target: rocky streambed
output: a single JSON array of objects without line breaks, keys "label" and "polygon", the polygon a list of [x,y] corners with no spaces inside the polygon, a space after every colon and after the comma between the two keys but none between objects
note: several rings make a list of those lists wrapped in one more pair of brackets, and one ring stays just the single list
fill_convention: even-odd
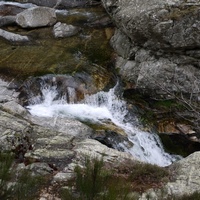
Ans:
[{"label": "rocky streambed", "polygon": [[[132,162],[140,162],[137,158],[124,151],[124,146],[118,146],[118,143],[125,142],[130,148],[133,144],[128,140],[124,131],[107,118],[108,122],[104,127],[80,121],[74,118],[60,116],[48,117],[35,116],[30,114],[29,110],[24,107],[40,103],[45,100],[43,91],[40,87],[45,85],[44,89],[57,88],[60,92],[53,97],[56,102],[64,97],[67,102],[76,103],[84,99],[84,95],[92,95],[102,90],[107,91],[116,84],[118,74],[114,68],[113,64],[116,57],[115,51],[121,56],[117,58],[116,66],[123,79],[124,87],[117,87],[115,100],[122,97],[121,91],[125,91],[124,96],[130,103],[126,105],[134,115],[125,114],[125,118],[131,116],[132,121],[144,129],[143,125],[137,121],[137,117],[143,115],[151,109],[156,110],[156,118],[162,119],[162,116],[169,112],[162,104],[158,106],[154,101],[159,96],[166,95],[156,91],[160,94],[152,99],[153,91],[136,83],[140,83],[134,73],[139,71],[138,62],[152,66],[149,62],[156,64],[150,59],[160,55],[159,60],[164,62],[167,71],[168,64],[160,57],[165,53],[153,55],[148,45],[142,46],[142,37],[133,42],[134,38],[129,36],[129,29],[125,30],[120,27],[126,22],[121,22],[121,15],[122,11],[130,6],[134,6],[134,2],[119,2],[101,1],[111,17],[110,18],[98,1],[34,1],[29,0],[25,3],[1,2],[0,7],[1,40],[0,59],[0,68],[1,76],[6,81],[0,80],[0,150],[5,151],[11,151],[15,153],[19,168],[32,170],[36,174],[44,176],[50,174],[52,178],[51,186],[65,182],[74,176],[74,168],[78,165],[82,166],[86,156],[90,156],[101,159],[103,157],[105,163],[116,169],[121,164]],[[143,194],[139,195],[138,199],[158,199],[187,194],[199,191],[199,151],[169,166],[172,171],[176,167],[176,173],[171,181],[163,185],[161,189],[152,189]],[[159,123],[158,127],[160,132],[174,133],[178,131],[187,135],[193,134],[198,141],[197,131],[183,123],[176,124],[174,130],[173,121],[166,124]],[[39,197],[44,199],[58,198],[54,193],[46,192],[44,196]],[[115,53],[109,45],[111,37]],[[113,38],[114,29],[113,25],[118,27]],[[179,49],[173,44],[176,54]],[[144,91],[146,96],[140,98]],[[164,111],[160,118],[160,110]],[[137,40],[139,44],[133,46]],[[133,103],[140,107],[139,110]],[[47,114],[45,109],[42,114]],[[150,90],[152,95],[147,94]],[[198,148],[189,153],[195,152]],[[159,44],[156,48],[160,48]],[[196,69],[192,72],[196,73]],[[117,23],[120,18],[120,23]]]}]

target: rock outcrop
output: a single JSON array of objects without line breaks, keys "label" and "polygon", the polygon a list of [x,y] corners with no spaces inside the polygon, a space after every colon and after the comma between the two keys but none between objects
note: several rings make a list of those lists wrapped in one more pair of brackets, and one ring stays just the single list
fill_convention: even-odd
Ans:
[{"label": "rock outcrop", "polygon": [[123,79],[127,82],[131,83],[131,88],[135,88],[147,93],[155,98],[163,94],[166,96],[175,92],[187,94],[194,93],[197,97],[200,86],[199,78],[200,76],[199,65],[199,56],[200,38],[198,25],[200,21],[199,9],[200,9],[199,1],[184,1],[179,0],[173,1],[156,0],[144,1],[140,1],[132,0],[128,1],[124,0],[120,1],[102,0],[104,6],[112,18],[118,28],[111,42],[114,48],[122,59],[117,64]]},{"label": "rock outcrop", "polygon": [[[199,30],[200,17],[199,13],[200,9],[199,1],[196,0],[192,1],[189,0],[185,1],[180,0],[172,1],[156,0],[142,1],[132,0],[128,1],[124,0],[102,0],[103,5],[112,19],[116,26],[116,31],[110,42],[113,48],[117,53],[115,65],[124,83],[124,89],[129,95],[130,99],[137,93],[144,98],[148,98],[149,103],[151,101],[174,100],[176,104],[183,106],[172,110],[169,106],[167,112],[160,115],[163,111],[161,108],[159,111],[152,110],[155,117],[152,122],[157,126],[159,122],[160,117],[168,119],[169,115],[177,121],[176,123],[182,123],[183,119],[191,127],[195,134],[191,135],[190,139],[199,142],[199,138],[200,122],[199,118],[200,114],[200,106],[199,102],[200,92],[200,64],[199,60],[200,56],[200,28]],[[174,132],[167,132],[170,134],[174,134]]]},{"label": "rock outcrop", "polygon": [[146,48],[160,50],[160,49],[169,50],[178,50],[181,48],[192,48],[199,47],[200,42],[200,38],[198,34],[198,23],[200,18],[199,13],[199,1],[183,1],[179,0],[173,1],[155,0],[151,0],[147,2],[142,0],[140,1],[133,0],[127,1],[117,1],[103,0],[104,5],[113,18],[117,25],[122,31],[128,35],[133,42]]},{"label": "rock outcrop", "polygon": [[145,193],[141,196],[140,200],[144,200],[148,199],[151,200],[170,199],[168,198],[172,199],[188,194],[186,195],[192,194],[195,192],[200,192],[200,181],[199,176],[200,176],[199,172],[200,156],[200,152],[195,152],[186,158],[181,160],[176,163],[172,164],[170,167],[170,171],[174,173],[173,181],[167,183],[162,189],[156,190],[157,191],[153,190],[152,189]]}]

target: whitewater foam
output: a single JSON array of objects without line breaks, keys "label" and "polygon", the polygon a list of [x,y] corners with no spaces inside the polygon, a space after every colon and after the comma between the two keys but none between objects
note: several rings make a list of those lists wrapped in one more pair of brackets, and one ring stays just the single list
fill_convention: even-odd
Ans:
[{"label": "whitewater foam", "polygon": [[[136,116],[132,116],[133,120],[127,119],[128,111],[126,107],[126,102],[118,98],[115,94],[115,88],[110,89],[107,93],[102,91],[96,94],[92,95],[86,95],[83,101],[75,104],[73,101],[70,104],[66,102],[66,100],[62,98],[59,100],[54,100],[57,95],[56,88],[46,88],[42,90],[43,96],[43,102],[34,104],[27,107],[32,115],[40,116],[45,117],[56,117],[58,116],[74,118],[83,121],[88,121],[91,123],[103,123],[106,121],[110,121],[120,128],[124,129],[129,139],[134,145],[130,148],[126,148],[126,151],[133,155],[135,157],[143,161],[162,166],[166,166],[169,165],[179,157],[169,154],[165,152],[163,147],[158,136],[154,133],[145,132],[140,130],[137,125],[137,120]],[[73,90],[69,89],[73,96],[72,100],[73,99],[77,98]]]}]

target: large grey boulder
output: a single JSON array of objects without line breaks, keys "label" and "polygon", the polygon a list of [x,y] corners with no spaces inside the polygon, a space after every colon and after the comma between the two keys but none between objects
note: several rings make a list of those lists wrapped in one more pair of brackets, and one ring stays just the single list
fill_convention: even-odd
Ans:
[{"label": "large grey boulder", "polygon": [[195,192],[200,192],[200,180],[199,178],[200,174],[199,170],[200,160],[200,152],[195,152],[189,156],[177,162],[170,166],[170,170],[172,174],[173,172],[174,178],[173,176],[173,181],[167,183],[163,188],[156,190],[151,189],[147,192],[143,194],[139,200],[145,200],[149,199],[150,200],[171,199],[175,199],[174,197],[182,196],[183,195],[187,194],[187,195],[191,194]]},{"label": "large grey boulder", "polygon": [[111,41],[110,42],[113,48],[118,54],[120,56],[126,59],[129,58],[133,47],[132,43],[130,39],[130,38],[126,37],[128,36],[124,34],[118,29],[116,29],[115,33],[111,39]]},{"label": "large grey boulder", "polygon": [[120,164],[118,163],[123,163],[127,160],[134,161],[132,160],[137,160],[130,154],[125,152],[121,152],[114,149],[109,148],[99,142],[95,140],[90,139],[86,139],[77,143],[74,149],[75,153],[76,152],[78,159],[79,157],[83,159],[87,156],[90,156],[88,157],[99,159],[99,160],[103,158],[105,162],[111,163],[115,165]]},{"label": "large grey boulder", "polygon": [[31,28],[47,26],[51,26],[55,24],[57,19],[56,18],[56,14],[54,9],[45,7],[33,7],[28,9],[18,14],[17,15],[16,21],[21,27],[26,28]]},{"label": "large grey boulder", "polygon": [[77,120],[73,119],[69,119],[64,117],[56,117],[52,118],[48,117],[39,117],[33,116],[29,118],[33,123],[39,125],[43,127],[49,128],[52,130],[72,136],[76,137],[78,141],[79,140],[84,139],[89,137],[93,134],[93,130],[87,126]]},{"label": "large grey boulder", "polygon": [[2,109],[8,112],[8,113],[19,115],[24,117],[27,118],[29,114],[27,110],[28,109],[26,109],[19,104],[15,101],[11,101],[7,102],[3,104],[2,105]]}]

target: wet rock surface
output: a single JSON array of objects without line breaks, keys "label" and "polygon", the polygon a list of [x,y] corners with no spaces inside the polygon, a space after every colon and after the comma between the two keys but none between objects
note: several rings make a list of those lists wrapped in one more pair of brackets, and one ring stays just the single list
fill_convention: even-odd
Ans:
[{"label": "wet rock surface", "polygon": [[33,28],[47,26],[51,26],[55,24],[56,22],[56,14],[54,9],[42,7],[35,7],[27,9],[26,10],[18,14],[17,13],[16,20],[17,24],[24,28]]},{"label": "wet rock surface", "polygon": [[96,133],[92,135],[91,134],[91,138],[96,140],[110,148],[116,149],[123,152],[125,151],[124,147],[126,146],[127,149],[127,147],[131,148],[134,144],[128,140],[127,136],[126,135],[122,135],[119,133],[115,132],[111,130],[99,130],[101,131],[96,131]]},{"label": "wet rock surface", "polygon": [[4,38],[9,41],[14,42],[28,42],[29,40],[30,39],[26,36],[24,36],[17,34],[13,33],[0,29],[0,36]]},{"label": "wet rock surface", "polygon": [[[59,173],[72,173],[75,166],[83,161],[83,163],[86,156],[99,157],[100,159],[103,155],[107,162],[123,162],[124,159],[133,159],[131,155],[109,148],[95,140],[89,139],[94,133],[92,129],[80,122],[74,119],[63,118],[59,118],[35,117],[30,115],[25,109],[21,108],[16,97],[18,94],[13,90],[9,90],[7,82],[1,81],[0,87],[5,89],[1,90],[1,94],[4,94],[5,100],[0,105],[0,149],[14,152],[19,162],[26,164],[28,168],[33,169],[33,173],[45,173],[44,171],[51,173],[52,170],[59,170]],[[96,152],[92,151],[96,148]],[[105,152],[107,152],[105,156]]]},{"label": "wet rock surface", "polygon": [[68,37],[73,36],[77,34],[79,32],[80,28],[77,27],[72,25],[66,25],[68,24],[58,22],[58,23],[55,24],[53,29],[54,35],[57,38]]},{"label": "wet rock surface", "polygon": [[[45,6],[50,7],[63,8],[80,7],[87,6],[96,5],[100,3],[100,1],[98,0],[57,0],[59,1],[55,0],[26,0],[25,2],[27,3],[31,3],[35,4],[39,6]],[[24,1],[25,0],[17,0],[15,1],[23,3]]]},{"label": "wet rock surface", "polygon": [[7,5],[4,1],[5,4],[0,4],[0,15],[3,16],[14,16],[23,11],[24,11],[25,8],[21,7],[8,4]]},{"label": "wet rock surface", "polygon": [[47,89],[47,90],[51,88],[56,92],[55,96],[53,100],[59,100],[63,98],[66,102],[71,103],[75,103],[82,100],[86,94],[92,94],[97,92],[99,87],[95,87],[93,78],[88,74],[84,73],[78,73],[73,76],[69,75],[51,75],[53,74],[42,76],[44,77],[31,77],[24,82],[18,90],[20,92],[19,97],[19,101],[21,105],[26,106],[32,104],[40,103],[43,101],[46,94],[44,94],[43,89]]}]

